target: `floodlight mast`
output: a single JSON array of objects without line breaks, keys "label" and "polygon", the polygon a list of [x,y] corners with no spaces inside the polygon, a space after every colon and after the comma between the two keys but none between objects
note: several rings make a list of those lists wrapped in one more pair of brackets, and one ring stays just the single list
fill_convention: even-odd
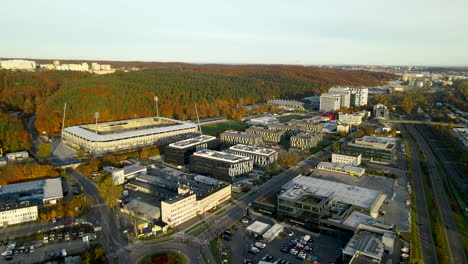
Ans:
[{"label": "floodlight mast", "polygon": [[95,133],[98,134],[97,129],[97,121],[99,117],[99,112],[95,112],[94,114],[95,120]]},{"label": "floodlight mast", "polygon": [[155,106],[156,104],[156,109],[157,117],[159,117],[158,104],[158,97],[156,96],[154,96]]},{"label": "floodlight mast", "polygon": [[200,122],[199,116],[196,103],[194,103],[197,117],[199,132],[200,130],[201,135],[203,135],[201,127]]},{"label": "floodlight mast", "polygon": [[63,114],[62,129],[62,135],[63,133],[64,126],[66,111],[67,104],[65,101],[63,109]]}]

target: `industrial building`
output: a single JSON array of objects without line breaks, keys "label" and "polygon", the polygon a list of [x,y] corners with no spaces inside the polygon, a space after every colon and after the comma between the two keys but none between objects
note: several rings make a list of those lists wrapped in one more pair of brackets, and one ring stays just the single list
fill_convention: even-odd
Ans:
[{"label": "industrial building", "polygon": [[256,134],[252,134],[244,132],[232,130],[228,130],[220,134],[220,141],[225,144],[228,145],[242,144],[246,145],[257,146],[263,145],[263,136],[261,135]]},{"label": "industrial building", "polygon": [[62,130],[62,141],[69,146],[86,151],[93,154],[101,154],[144,147],[156,144],[159,145],[164,145],[188,138],[199,134],[197,125],[192,123],[161,117],[148,117],[146,118],[132,119],[68,127]]},{"label": "industrial building", "polygon": [[344,263],[387,263],[392,262],[393,255],[395,244],[396,236],[394,232],[370,226],[360,224],[356,230],[353,236],[347,244],[342,250]]},{"label": "industrial building", "polygon": [[277,144],[281,142],[285,137],[285,131],[281,130],[274,129],[270,129],[259,127],[254,126],[246,129],[246,132],[252,134],[257,134],[262,136],[264,142]]},{"label": "industrial building", "polygon": [[278,160],[278,153],[276,150],[272,149],[239,144],[229,148],[227,152],[238,155],[248,157],[252,159],[254,163],[254,165],[263,167],[271,164]]},{"label": "industrial building", "polygon": [[346,164],[335,163],[331,162],[321,162],[317,165],[317,169],[325,170],[340,173],[346,174],[352,176],[357,176],[359,177],[364,175],[365,171],[365,169]]},{"label": "industrial building", "polygon": [[192,154],[197,151],[204,149],[213,149],[218,146],[218,142],[217,138],[212,136],[206,135],[202,135],[200,136],[184,140],[169,144],[165,149],[165,158],[167,163],[183,166],[189,163],[189,159]]},{"label": "industrial building", "polygon": [[318,133],[301,133],[297,135],[291,137],[291,140],[290,145],[292,148],[305,149],[310,149],[316,147],[322,142],[323,138],[323,137],[322,133],[316,132]]},{"label": "industrial building", "polygon": [[222,152],[210,150],[201,150],[193,154],[190,159],[190,171],[197,173],[204,174],[224,181],[233,182],[245,175],[253,170],[253,160],[248,157]]},{"label": "industrial building", "polygon": [[278,108],[290,111],[301,111],[305,110],[304,107],[304,103],[298,101],[290,100],[270,100],[266,103],[277,106]]},{"label": "industrial building", "polygon": [[373,107],[373,114],[375,119],[386,120],[390,119],[389,118],[389,111],[387,107],[384,105],[382,104],[378,104]]},{"label": "industrial building", "polygon": [[145,166],[140,165],[140,163],[136,163],[129,166],[125,166],[124,168],[116,168],[111,166],[107,166],[103,167],[103,170],[110,173],[113,180],[116,185],[120,185],[129,180],[136,177],[137,176],[142,174],[146,174],[147,170],[147,167]]},{"label": "industrial building", "polygon": [[328,93],[322,93],[320,97],[320,104],[319,111],[322,112],[335,112],[335,111],[340,109],[341,107],[341,96],[340,94]]},{"label": "industrial building", "polygon": [[364,136],[364,137],[353,140],[347,144],[344,145],[340,148],[344,151],[356,153],[362,153],[362,157],[373,159],[382,159],[391,160],[395,158],[396,154],[396,148],[397,138],[386,137]]},{"label": "industrial building", "polygon": [[255,126],[259,125],[262,126],[266,126],[270,124],[279,123],[279,121],[276,117],[268,116],[263,116],[261,117],[255,117],[250,119],[247,123]]},{"label": "industrial building", "polygon": [[146,221],[156,221],[159,212],[159,220],[173,227],[179,225],[196,216],[204,213],[216,207],[220,204],[227,201],[231,198],[231,184],[201,175],[188,174],[162,166],[152,166],[148,168],[148,174],[140,175],[129,181],[126,185],[126,189],[136,192],[138,197],[142,196],[147,198],[141,200],[144,204],[137,202],[128,205],[123,210],[134,208],[135,213],[139,214],[140,218],[146,218]]},{"label": "industrial building", "polygon": [[348,164],[354,166],[359,166],[361,163],[362,154],[360,153],[356,153],[340,151],[338,152],[336,152],[332,153],[332,162],[335,163],[344,164]]}]

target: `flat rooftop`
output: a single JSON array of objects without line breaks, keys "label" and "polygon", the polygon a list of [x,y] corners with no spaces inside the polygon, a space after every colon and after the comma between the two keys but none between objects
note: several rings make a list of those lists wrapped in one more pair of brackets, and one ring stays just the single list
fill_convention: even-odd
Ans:
[{"label": "flat rooftop", "polygon": [[318,169],[321,166],[334,169],[334,170],[341,171],[354,171],[358,173],[364,173],[366,169],[362,168],[353,166],[346,164],[337,163],[327,162],[319,162],[319,164],[317,166]]},{"label": "flat rooftop", "polygon": [[271,100],[267,101],[268,104],[272,104],[287,105],[293,105],[302,106],[305,104],[303,103],[298,101],[290,100]]},{"label": "flat rooftop", "polygon": [[246,129],[246,132],[255,131],[263,133],[279,134],[281,135],[285,133],[283,130],[273,129],[266,128],[254,126]]},{"label": "flat rooftop", "polygon": [[105,142],[145,136],[170,132],[171,131],[186,129],[197,129],[197,125],[192,123],[161,117],[147,117],[145,118],[133,119],[107,122],[95,124],[91,124],[68,127],[63,130],[66,132],[89,141],[96,142]]},{"label": "flat rooftop", "polygon": [[254,233],[258,235],[263,235],[271,226],[272,225],[258,221],[256,221],[250,225],[246,228],[246,231]]},{"label": "flat rooftop", "polygon": [[383,259],[384,251],[384,245],[382,241],[383,234],[380,234],[365,230],[361,230],[354,235],[343,250],[343,254],[344,253],[348,255],[353,255],[357,252],[361,252],[371,256],[379,259]]},{"label": "flat rooftop", "polygon": [[229,135],[242,137],[251,138],[257,138],[262,136],[256,134],[252,134],[245,132],[232,130],[228,130],[223,132],[222,131],[221,135]]},{"label": "flat rooftop", "polygon": [[252,160],[248,157],[242,156],[224,152],[206,149],[195,152],[193,155],[207,158],[212,159],[219,160],[225,162],[234,163]]},{"label": "flat rooftop", "polygon": [[[382,194],[378,191],[364,188],[321,179],[315,178],[314,177],[300,176],[285,184],[282,188],[288,190],[295,188],[319,196],[328,197],[333,194],[333,200],[343,203],[350,204],[364,208],[370,209],[374,203]],[[287,191],[279,196],[283,196],[287,199],[298,199],[303,193],[298,193],[297,195],[290,197],[284,196],[289,193],[288,191]]]},{"label": "flat rooftop", "polygon": [[243,145],[244,144],[237,144],[237,145],[230,147],[229,150],[233,150],[243,152],[250,153],[267,156],[272,154],[276,153],[276,150],[272,149],[259,147]]},{"label": "flat rooftop", "polygon": [[350,143],[352,143],[356,144],[354,145],[366,146],[376,148],[386,149],[390,149],[394,147],[397,141],[397,138],[389,137],[366,136],[365,136],[361,138],[356,139]]},{"label": "flat rooftop", "polygon": [[341,155],[348,156],[357,157],[363,154],[360,153],[347,151],[344,151],[340,150],[342,151],[337,151],[332,153],[333,156],[333,154],[337,155]]},{"label": "flat rooftop", "polygon": [[189,148],[205,143],[215,140],[216,140],[216,137],[207,135],[203,135],[196,137],[180,141],[170,144],[169,145],[170,147],[175,148],[182,149]]},{"label": "flat rooftop", "polygon": [[306,133],[304,132],[299,134],[291,137],[294,137],[292,138],[307,139],[311,139],[316,137],[320,135],[319,134],[318,132]]},{"label": "flat rooftop", "polygon": [[3,195],[11,196],[16,194],[20,194],[17,199],[18,203],[26,201],[45,200],[62,198],[63,194],[61,180],[60,178],[55,178],[53,179],[39,180],[0,186],[0,196],[5,196]]}]

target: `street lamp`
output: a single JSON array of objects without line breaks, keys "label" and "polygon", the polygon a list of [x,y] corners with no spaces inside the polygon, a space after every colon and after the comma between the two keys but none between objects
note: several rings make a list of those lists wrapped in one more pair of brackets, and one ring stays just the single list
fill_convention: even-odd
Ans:
[{"label": "street lamp", "polygon": [[97,131],[97,121],[99,117],[99,112],[95,112],[94,114],[95,120],[95,130],[96,134],[98,134]]},{"label": "street lamp", "polygon": [[156,104],[156,109],[157,117],[159,117],[158,104],[158,97],[156,96],[154,96],[155,106]]}]

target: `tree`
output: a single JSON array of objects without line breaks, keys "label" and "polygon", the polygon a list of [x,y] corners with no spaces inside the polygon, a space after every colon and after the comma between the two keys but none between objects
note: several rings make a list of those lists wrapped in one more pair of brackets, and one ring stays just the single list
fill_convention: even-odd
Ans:
[{"label": "tree", "polygon": [[332,145],[332,150],[333,152],[337,152],[339,151],[341,147],[341,143],[338,142],[334,142]]},{"label": "tree", "polygon": [[101,247],[95,246],[93,246],[85,252],[81,259],[80,264],[103,264],[107,263],[107,260],[105,254],[105,250]]},{"label": "tree", "polygon": [[119,199],[123,190],[122,186],[115,185],[115,184],[110,174],[107,174],[107,173],[100,176],[97,187],[100,195],[104,200],[107,205],[111,208],[113,208],[119,204]]},{"label": "tree", "polygon": [[44,160],[48,158],[50,156],[52,148],[52,145],[48,143],[42,143],[44,144],[40,144],[37,152],[36,155],[40,158]]}]

